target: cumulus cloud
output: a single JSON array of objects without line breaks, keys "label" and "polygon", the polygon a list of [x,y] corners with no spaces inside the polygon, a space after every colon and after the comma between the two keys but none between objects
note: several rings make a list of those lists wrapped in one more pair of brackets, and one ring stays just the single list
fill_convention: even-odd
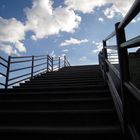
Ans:
[{"label": "cumulus cloud", "polygon": [[[18,50],[14,50],[15,51],[19,50],[18,51],[20,52],[26,52],[26,49],[24,45],[21,41],[25,39],[25,29],[24,24],[19,21],[18,21],[14,18],[9,19],[5,19],[1,17],[0,18],[0,50],[3,51],[9,55],[10,54],[15,54],[17,53],[13,53],[13,47],[13,46]],[[8,45],[5,45],[6,44]]]},{"label": "cumulus cloud", "polygon": [[65,4],[70,8],[75,10],[80,11],[84,13],[89,13],[93,12],[96,7],[100,7],[104,5],[105,3],[105,1],[103,0],[99,0],[95,2],[94,0],[65,0]]},{"label": "cumulus cloud", "polygon": [[75,13],[71,8],[71,10],[66,7],[58,7],[54,9],[52,6],[52,1],[50,0],[33,0],[33,4],[31,8],[26,8],[25,11],[27,18],[26,25],[26,29],[31,31],[35,34],[30,37],[34,40],[45,38],[49,37],[48,36],[57,34],[61,32],[74,32],[76,28],[78,28],[81,21],[81,17],[75,14]]},{"label": "cumulus cloud", "polygon": [[0,41],[9,42],[14,43],[20,40],[23,40],[25,38],[24,25],[19,21],[18,21],[14,18],[9,19],[5,19],[1,17],[0,18]]},{"label": "cumulus cloud", "polygon": [[[31,39],[36,40],[46,38],[49,36],[61,33],[62,32],[66,32],[73,33],[79,26],[81,22],[81,17],[74,11],[79,11],[83,13],[89,13],[94,12],[96,8],[98,8],[103,7],[103,11],[104,15],[108,18],[112,18],[118,13],[124,16],[134,1],[135,0],[129,0],[125,1],[119,0],[116,1],[112,0],[100,0],[95,2],[94,0],[65,0],[64,3],[66,5],[53,8],[53,0],[32,0],[32,6],[30,7],[26,7],[24,10],[26,18],[26,19],[24,23],[14,18],[6,19],[0,17],[0,43],[1,47],[0,50],[3,51],[8,54],[13,54],[24,53],[26,52],[26,48],[23,41],[25,40],[25,36],[27,32],[31,31],[33,33],[31,37]],[[75,44],[79,44],[88,42],[87,38],[86,40],[80,40],[72,38],[69,40],[65,40],[65,42],[61,43],[61,46],[65,46]],[[101,18],[97,19],[102,22],[104,20]],[[108,5],[106,8],[106,4],[110,4],[109,8]],[[135,20],[138,21],[140,20]]]},{"label": "cumulus cloud", "polygon": [[102,22],[105,20],[101,17],[97,19],[101,22]]},{"label": "cumulus cloud", "polygon": [[93,43],[96,48],[93,50],[91,51],[94,53],[98,53],[100,51],[102,51],[100,50],[104,47],[103,46],[102,42],[97,42],[93,41]]},{"label": "cumulus cloud", "polygon": [[3,44],[0,43],[0,51],[2,51],[7,54],[10,55],[19,55],[19,54],[16,49],[14,49],[11,45]]},{"label": "cumulus cloud", "polygon": [[80,40],[73,38],[68,39],[70,40],[66,40],[59,45],[61,46],[65,46],[74,45],[78,45],[83,43],[87,43],[89,41],[86,39]]},{"label": "cumulus cloud", "polygon": [[115,9],[112,7],[108,8],[104,10],[104,15],[108,18],[110,19],[114,17],[116,13],[116,9]]},{"label": "cumulus cloud", "polygon": [[32,7],[30,8],[26,7],[24,11],[25,11],[26,19],[25,23],[23,23],[14,18],[9,19],[5,19],[1,17],[0,18],[0,41],[1,45],[2,46],[6,46],[3,44],[8,44],[8,47],[4,47],[6,48],[2,47],[1,48],[1,50],[2,50],[8,54],[11,54],[12,51],[7,51],[7,49],[12,50],[13,46],[17,52],[26,52],[26,49],[24,45],[23,41],[25,38],[26,32],[30,31],[34,32],[30,39],[36,40],[46,38],[51,35],[59,34],[61,32],[68,32],[72,33],[74,32],[76,28],[78,28],[81,21],[81,17],[76,14],[75,14],[74,10],[70,9],[66,7],[61,7],[61,6],[54,9],[52,5],[53,4],[52,0],[33,0]]},{"label": "cumulus cloud", "polygon": [[108,10],[107,8],[107,12],[105,9],[105,12],[104,12],[106,16],[110,18],[114,16],[116,13],[120,13],[124,16],[127,12],[134,1],[135,0],[126,0],[128,1],[116,0],[117,1],[113,0],[99,0],[95,2],[94,0],[65,0],[65,4],[70,8],[84,13],[89,13],[94,12],[95,9],[99,7],[105,6],[107,4],[111,4],[110,8]]}]

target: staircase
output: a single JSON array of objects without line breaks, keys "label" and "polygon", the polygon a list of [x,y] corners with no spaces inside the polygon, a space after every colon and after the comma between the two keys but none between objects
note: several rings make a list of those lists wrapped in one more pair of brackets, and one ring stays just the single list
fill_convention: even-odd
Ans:
[{"label": "staircase", "polygon": [[[37,76],[30,80],[20,84],[20,86],[16,86],[12,89],[7,89],[8,94],[0,94],[0,138],[5,139],[9,138],[12,139],[30,139],[45,140],[45,138],[49,140],[83,140],[88,139],[97,140],[101,139],[114,140],[122,139],[122,133],[113,102],[108,86],[104,82],[100,68],[97,64],[93,66],[81,66],[65,67],[56,72],[52,72],[41,74]],[[1,92],[5,93],[5,89]]]}]

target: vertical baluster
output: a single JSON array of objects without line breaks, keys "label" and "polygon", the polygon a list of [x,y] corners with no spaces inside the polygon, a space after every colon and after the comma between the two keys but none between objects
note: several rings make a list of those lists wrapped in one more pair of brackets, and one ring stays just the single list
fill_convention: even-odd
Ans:
[{"label": "vertical baluster", "polygon": [[54,60],[52,56],[52,70],[53,72],[53,67],[54,61],[53,63]]},{"label": "vertical baluster", "polygon": [[60,68],[60,56],[58,60],[59,62],[59,70]]},{"label": "vertical baluster", "polygon": [[106,41],[103,40],[103,56],[105,69],[105,74],[108,70],[108,67],[106,63],[107,58],[108,60],[107,54]]},{"label": "vertical baluster", "polygon": [[66,56],[64,56],[64,67],[66,67]]},{"label": "vertical baluster", "polygon": [[49,72],[49,56],[47,54],[47,72]]},{"label": "vertical baluster", "polygon": [[9,88],[8,87],[9,76],[10,70],[11,57],[11,56],[8,57],[7,68],[6,76],[5,85],[5,89]]},{"label": "vertical baluster", "polygon": [[34,72],[34,56],[32,56],[32,60],[31,69],[31,78],[33,78]]}]

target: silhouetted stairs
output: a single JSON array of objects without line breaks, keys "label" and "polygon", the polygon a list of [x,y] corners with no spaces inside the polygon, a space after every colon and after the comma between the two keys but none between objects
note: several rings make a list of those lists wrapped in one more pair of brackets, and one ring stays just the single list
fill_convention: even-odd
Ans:
[{"label": "silhouetted stairs", "polygon": [[122,139],[122,134],[120,126],[115,109],[111,95],[107,86],[104,82],[101,71],[99,66],[95,65],[96,66],[82,66],[66,67],[56,72],[51,72],[46,74],[41,74],[28,81],[17,86],[12,89],[7,89],[8,95],[1,95],[0,100],[0,138],[7,139],[7,138],[14,139],[25,139],[50,140],[83,140],[87,139],[96,140],[102,139],[115,140]]}]

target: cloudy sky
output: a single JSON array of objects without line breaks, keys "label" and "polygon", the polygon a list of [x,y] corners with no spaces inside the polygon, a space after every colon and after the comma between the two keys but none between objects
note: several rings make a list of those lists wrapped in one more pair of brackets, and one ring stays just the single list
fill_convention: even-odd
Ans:
[{"label": "cloudy sky", "polygon": [[[98,63],[97,57],[98,53],[102,46],[102,40],[114,30],[114,24],[122,20],[125,15],[134,1],[135,0],[0,0],[0,56],[6,57],[9,55],[19,56],[26,55],[32,55],[49,54],[53,56],[61,56],[66,55],[72,65],[87,64],[91,64]],[[139,33],[137,29],[140,23],[140,18],[136,17],[130,25],[127,31],[128,33],[127,38],[133,37]]]}]

